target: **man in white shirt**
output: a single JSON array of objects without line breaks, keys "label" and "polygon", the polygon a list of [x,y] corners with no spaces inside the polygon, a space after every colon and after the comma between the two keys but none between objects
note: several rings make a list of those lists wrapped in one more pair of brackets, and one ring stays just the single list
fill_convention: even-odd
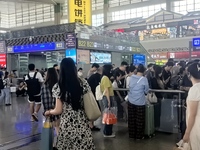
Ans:
[{"label": "man in white shirt", "polygon": [[42,83],[44,82],[43,78],[40,72],[36,72],[35,69],[35,65],[33,64],[29,64],[28,69],[29,67],[29,74],[25,76],[25,81],[27,85],[27,93],[29,97],[28,102],[29,100],[30,106],[30,112],[32,116],[31,121],[38,121],[38,117],[37,115],[40,109],[41,105],[41,94],[40,92]]}]

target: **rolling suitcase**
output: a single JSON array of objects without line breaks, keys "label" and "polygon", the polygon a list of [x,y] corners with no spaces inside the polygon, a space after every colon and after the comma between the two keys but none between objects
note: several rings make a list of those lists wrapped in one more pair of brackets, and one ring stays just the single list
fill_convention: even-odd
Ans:
[{"label": "rolling suitcase", "polygon": [[145,135],[149,137],[155,136],[154,135],[155,131],[154,120],[154,106],[150,104],[148,104],[147,106],[146,104],[145,113]]}]

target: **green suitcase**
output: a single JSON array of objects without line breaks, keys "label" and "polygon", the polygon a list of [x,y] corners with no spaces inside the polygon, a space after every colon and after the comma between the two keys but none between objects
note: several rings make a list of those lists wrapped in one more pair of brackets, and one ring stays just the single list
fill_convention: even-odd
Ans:
[{"label": "green suitcase", "polygon": [[154,106],[150,104],[147,104],[145,110],[145,135],[149,137],[150,137],[154,136],[155,132],[154,117]]}]

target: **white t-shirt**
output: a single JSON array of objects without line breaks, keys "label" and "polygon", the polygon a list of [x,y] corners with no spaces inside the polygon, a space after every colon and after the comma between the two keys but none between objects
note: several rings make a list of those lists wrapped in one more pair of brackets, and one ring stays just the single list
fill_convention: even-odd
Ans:
[{"label": "white t-shirt", "polygon": [[[37,80],[38,78],[39,82],[43,83],[44,81],[44,80],[40,72],[37,72],[36,77]],[[29,72],[29,76],[32,77],[34,76],[35,72]],[[28,75],[26,75],[25,80],[28,80]]]},{"label": "white t-shirt", "polygon": [[112,84],[112,87],[115,89],[119,88],[118,87],[118,85],[116,81],[115,80]]},{"label": "white t-shirt", "polygon": [[130,78],[130,77],[129,75],[126,79],[126,88],[129,88]]}]

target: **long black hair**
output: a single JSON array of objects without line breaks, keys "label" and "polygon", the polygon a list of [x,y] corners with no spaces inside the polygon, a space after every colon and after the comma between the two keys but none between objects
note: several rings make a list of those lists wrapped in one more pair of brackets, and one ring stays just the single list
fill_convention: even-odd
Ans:
[{"label": "long black hair", "polygon": [[103,69],[102,76],[106,76],[110,79],[112,76],[111,69],[112,71],[112,65],[108,64],[105,64],[103,67]]},{"label": "long black hair", "polygon": [[[68,58],[64,58],[61,63],[60,66],[59,82],[58,82],[60,89],[60,91],[61,101],[66,102],[72,106],[73,110],[77,110],[81,109],[81,97],[83,93],[83,89],[80,84],[80,81],[77,75],[77,69],[73,60],[74,59]],[[66,98],[67,96],[67,100]]]},{"label": "long black hair", "polygon": [[4,79],[7,79],[9,74],[10,73],[6,71],[5,74]]},{"label": "long black hair", "polygon": [[49,86],[49,89],[52,94],[52,89],[55,84],[58,83],[58,75],[55,69],[56,68],[50,68],[47,70],[47,74],[45,84]]},{"label": "long black hair", "polygon": [[162,73],[162,67],[158,66],[159,65],[154,65],[153,68],[155,72],[155,76],[157,80],[158,79],[161,77],[158,75]]}]

